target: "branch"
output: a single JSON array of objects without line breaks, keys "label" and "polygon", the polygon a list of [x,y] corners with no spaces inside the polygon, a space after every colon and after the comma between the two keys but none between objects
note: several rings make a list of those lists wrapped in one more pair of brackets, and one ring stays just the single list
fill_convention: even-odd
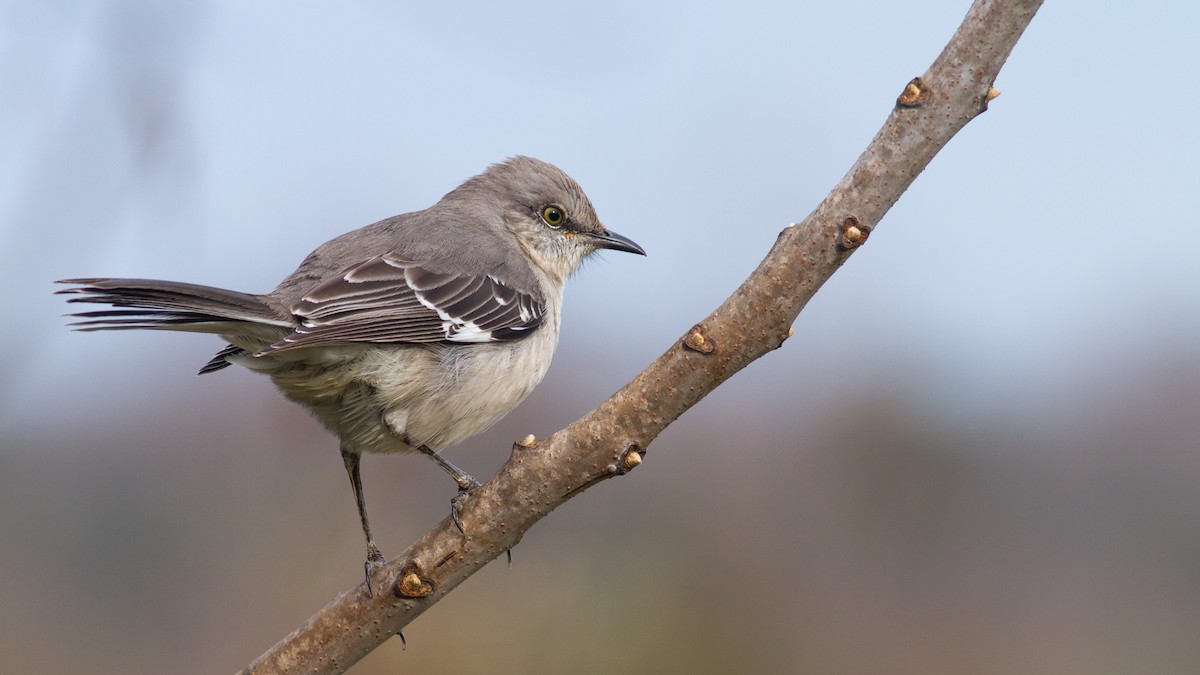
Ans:
[{"label": "branch", "polygon": [[244,673],[289,672],[340,673],[395,634],[483,566],[518,543],[527,530],[561,504],[599,482],[628,472],[642,462],[646,448],[668,425],[741,368],[782,344],[791,335],[790,324],[823,283],[847,260],[940,149],[999,93],[991,87],[1005,59],[1041,4],[1041,0],[976,0],[955,35],[925,74],[907,84],[885,124],[847,174],[803,222],[784,229],[760,266],[727,300],[616,394],[567,428],[543,440],[518,442],[505,466],[470,497],[460,513],[465,536],[448,517],[380,571],[373,596],[364,583],[340,595],[245,669]]}]

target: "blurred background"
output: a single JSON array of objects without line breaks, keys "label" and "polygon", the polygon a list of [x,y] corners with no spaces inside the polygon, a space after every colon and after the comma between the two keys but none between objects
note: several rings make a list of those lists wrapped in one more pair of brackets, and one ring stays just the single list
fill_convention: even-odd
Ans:
[{"label": "blurred background", "polygon": [[[393,214],[423,208],[489,164],[519,152],[557,163],[583,183],[607,226],[642,243],[650,257],[611,255],[586,267],[569,288],[561,345],[547,380],[513,415],[447,455],[482,479],[502,465],[515,438],[554,432],[607,397],[728,295],[753,269],[786,223],[802,219],[848,168],[885,118],[904,84],[931,64],[966,12],[969,1],[797,3],[343,3],[332,9],[284,2],[0,1],[0,264],[9,326],[0,337],[0,663],[10,672],[234,672],[362,576],[362,537],[335,441],[261,378],[235,368],[198,379],[194,373],[222,344],[210,335],[70,333],[52,280],[89,275],[160,277],[265,293],[322,240]],[[1035,19],[995,84],[1004,94],[937,157],[862,248],[801,313],[794,338],[719,389],[660,436],[640,469],[570,502],[526,535],[510,565],[492,563],[406,630],[408,649],[391,640],[354,672],[499,673],[1192,673],[1200,671],[1200,243],[1196,206],[1199,103],[1195,3],[1156,1],[1126,5],[1050,0]],[[364,481],[380,545],[392,556],[446,515],[454,487],[432,464],[414,457],[366,457]]]}]

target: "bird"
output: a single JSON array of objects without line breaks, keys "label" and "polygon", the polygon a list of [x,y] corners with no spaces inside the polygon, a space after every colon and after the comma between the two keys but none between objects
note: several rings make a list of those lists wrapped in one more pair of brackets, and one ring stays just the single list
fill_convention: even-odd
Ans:
[{"label": "bird", "polygon": [[557,166],[531,157],[516,156],[492,165],[456,187],[427,209],[394,216],[335,237],[315,249],[271,293],[252,294],[181,282],[126,278],[79,278],[59,280],[69,303],[110,305],[109,309],[73,312],[70,326],[79,331],[146,329],[216,334],[228,343],[198,371],[204,376],[235,364],[270,377],[284,396],[308,409],[338,440],[366,542],[366,580],[387,563],[372,533],[362,486],[360,462],[363,453],[419,453],[431,459],[454,480],[459,490],[450,509],[455,524],[462,530],[459,514],[464,498],[481,484],[442,456],[441,451],[488,428],[520,403],[545,376],[558,340],[565,283],[589,256],[604,249],[646,255],[641,245],[604,227],[580,185]]}]

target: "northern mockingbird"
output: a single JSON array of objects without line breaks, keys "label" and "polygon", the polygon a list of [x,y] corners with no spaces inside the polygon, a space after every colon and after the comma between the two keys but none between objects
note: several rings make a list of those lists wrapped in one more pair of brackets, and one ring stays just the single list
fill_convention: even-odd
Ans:
[{"label": "northern mockingbird", "polygon": [[308,408],[339,440],[367,544],[367,575],[385,562],[370,529],[360,476],[361,453],[420,452],[433,460],[455,480],[460,491],[452,510],[456,524],[462,496],[480,484],[437,452],[489,427],[522,401],[546,374],[558,337],[564,284],[586,257],[602,248],[645,255],[634,241],[605,229],[580,186],[561,169],[529,157],[513,157],[464,182],[430,208],[389,218],[334,238],[317,248],[269,294],[256,295],[185,283],[137,279],[89,278],[65,280],[69,302],[108,304],[116,308],[75,313],[77,330],[154,329],[215,333],[230,343],[199,370],[202,375],[236,364],[270,376],[286,397]]}]

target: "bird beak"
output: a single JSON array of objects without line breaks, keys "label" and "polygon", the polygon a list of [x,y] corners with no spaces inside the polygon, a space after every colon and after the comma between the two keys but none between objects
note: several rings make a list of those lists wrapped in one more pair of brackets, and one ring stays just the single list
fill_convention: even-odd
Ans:
[{"label": "bird beak", "polygon": [[608,249],[633,253],[645,256],[647,254],[642,247],[630,239],[608,230],[601,233],[589,233],[589,237],[597,248]]}]

